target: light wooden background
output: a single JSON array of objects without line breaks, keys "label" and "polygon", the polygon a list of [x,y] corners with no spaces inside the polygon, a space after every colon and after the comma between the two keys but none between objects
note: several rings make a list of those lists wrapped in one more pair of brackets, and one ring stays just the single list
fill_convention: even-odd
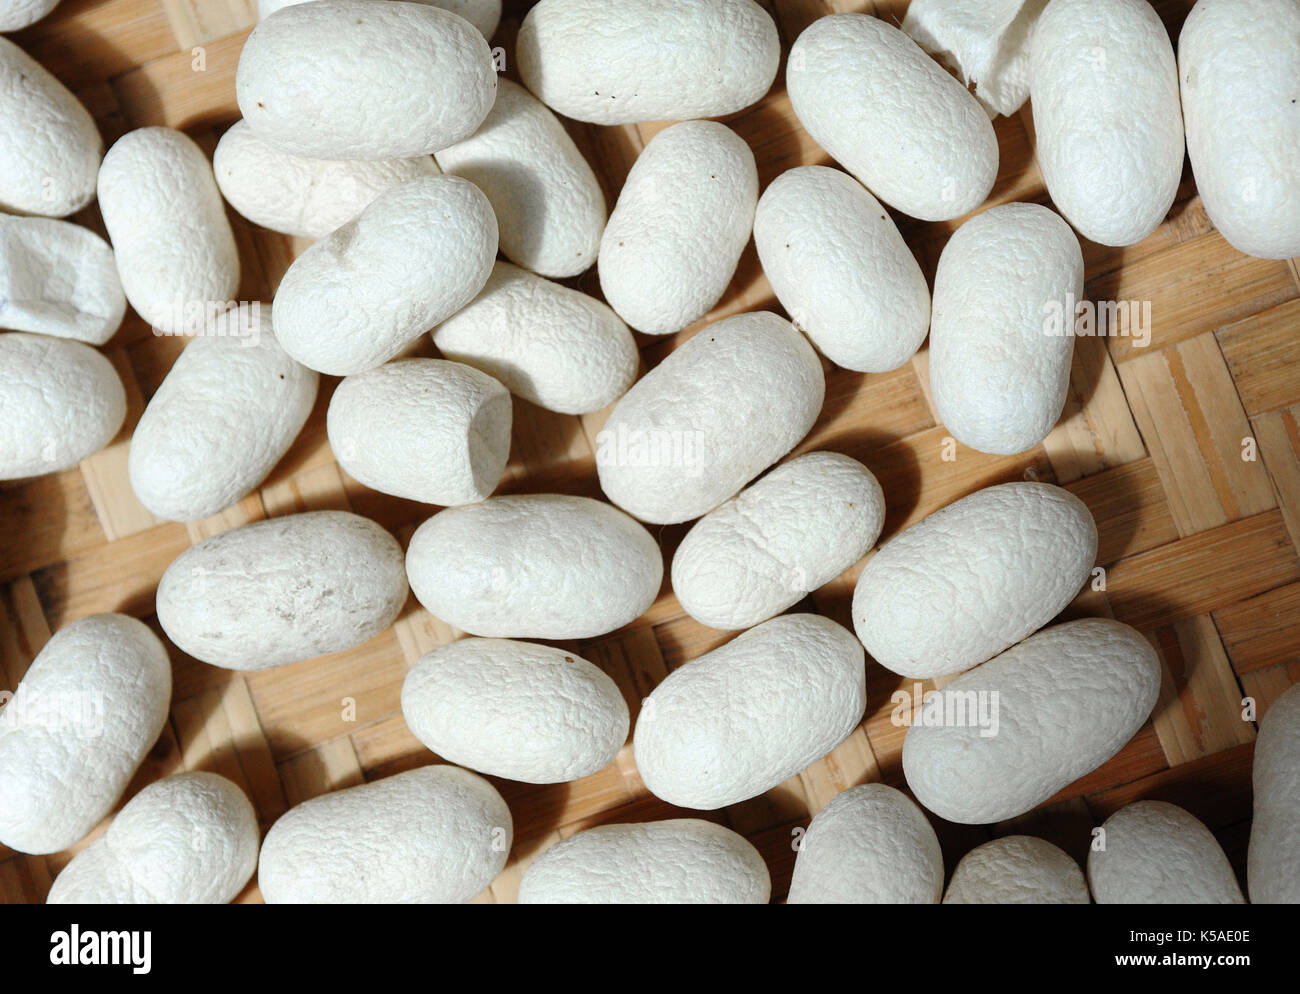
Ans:
[{"label": "light wooden background", "polygon": [[[1008,459],[957,447],[955,461],[943,461],[944,430],[929,404],[925,351],[895,373],[864,375],[827,366],[826,410],[800,451],[829,447],[863,460],[882,480],[890,508],[884,538],[958,497],[993,483],[1025,478],[1058,482],[1083,498],[1097,518],[1108,589],[1082,595],[1066,615],[1110,615],[1140,628],[1160,650],[1165,685],[1153,718],[1118,756],[1026,817],[986,828],[936,824],[950,869],[968,849],[992,836],[1022,831],[1052,839],[1083,861],[1091,827],[1131,800],[1149,797],[1180,803],[1210,825],[1242,872],[1249,826],[1253,724],[1241,720],[1241,697],[1251,695],[1262,709],[1300,676],[1300,267],[1241,256],[1211,228],[1187,170],[1171,216],[1148,240],[1122,251],[1084,243],[1090,297],[1152,301],[1154,334],[1150,348],[1134,350],[1127,339],[1078,341],[1066,417],[1041,447]],[[189,526],[155,520],[133,497],[125,471],[129,432],[185,342],[156,337],[133,312],[106,350],[126,382],[132,405],[121,438],[75,470],[0,488],[0,688],[13,688],[53,630],[92,612],[124,611],[157,627],[153,594],[162,571],[184,548],[216,532],[270,515],[345,507],[381,522],[405,542],[431,508],[370,492],[338,470],[327,445],[323,414],[335,381],[325,377],[316,411],[296,446],[261,490],[215,518]],[[198,663],[173,648],[175,691],[170,723],[128,792],[181,769],[214,769],[239,783],[254,801],[264,830],[289,806],[313,796],[434,761],[405,727],[399,709],[400,682],[418,656],[456,635],[411,599],[396,626],[355,651],[245,676]],[[65,0],[52,17],[12,37],[74,90],[93,112],[109,144],[130,128],[161,124],[184,129],[208,150],[237,115],[233,79],[239,51],[255,19],[255,0]],[[712,815],[754,840],[772,868],[775,899],[785,895],[793,863],[792,831],[851,784],[879,780],[903,787],[900,752],[905,729],[891,725],[889,694],[908,683],[869,661],[867,718],[829,757],[763,796]],[[497,783],[512,809],[517,839],[510,864],[480,900],[511,902],[523,866],[553,841],[597,822],[662,818],[681,814],[646,793],[627,746],[611,767],[570,785]],[[645,617],[609,636],[568,646],[605,668],[623,688],[632,710],[668,671],[727,640],[687,618],[666,589]],[[592,441],[605,416],[560,417],[518,402],[511,464],[500,491],[597,494]],[[764,185],[786,168],[827,160],[795,122],[780,77],[766,100],[726,122],[751,143]],[[997,121],[1002,167],[991,202],[1045,201],[1028,110]],[[245,268],[241,298],[266,300],[300,243],[259,229],[231,213]],[[661,125],[615,128],[570,127],[601,178],[611,205],[638,149]],[[0,900],[39,902],[72,852],[33,858],[0,847]],[[898,23],[907,3],[846,0],[768,1],[787,46],[805,25],[828,11],[866,11]],[[776,305],[750,246],[716,316]],[[903,221],[901,229],[929,275],[954,224]],[[847,625],[856,567],[803,604]],[[494,43],[509,52],[524,3],[510,3]],[[1175,37],[1192,0],[1164,0],[1156,5]],[[692,330],[670,339],[640,340],[648,368]],[[685,532],[680,525],[659,531],[667,558]],[[96,207],[76,218],[103,233]],[[597,293],[594,271],[573,284]],[[254,881],[241,900],[260,901]]]}]

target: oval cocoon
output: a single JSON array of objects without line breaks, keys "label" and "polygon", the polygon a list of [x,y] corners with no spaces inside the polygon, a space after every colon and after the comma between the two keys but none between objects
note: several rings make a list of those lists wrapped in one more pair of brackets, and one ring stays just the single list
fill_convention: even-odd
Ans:
[{"label": "oval cocoon", "polygon": [[324,904],[335,903],[465,903],[480,893],[504,867],[513,839],[511,813],[498,792],[483,778],[452,766],[437,765],[404,772],[370,783],[325,794],[294,806],[272,826],[263,843],[259,863],[258,883],[266,903]]},{"label": "oval cocoon", "polygon": [[795,115],[814,141],[863,183],[876,197],[906,214],[928,221],[949,220],[975,210],[991,192],[999,165],[998,143],[988,116],[974,97],[903,32],[877,18],[858,13],[820,17],[801,33],[790,51],[786,74],[787,89]]},{"label": "oval cocoon", "polygon": [[576,276],[595,262],[606,217],[605,199],[594,172],[554,114],[524,88],[502,78],[494,106],[478,131],[468,138],[438,152],[436,161],[446,173],[463,177],[483,190],[497,216],[501,252],[516,264],[544,276],[555,278]]},{"label": "oval cocoon", "polygon": [[679,546],[672,562],[672,588],[684,610],[701,623],[724,630],[748,628],[780,613],[848,569],[872,547],[884,522],[885,498],[875,476],[858,461],[839,453],[813,452],[792,459],[696,522]]},{"label": "oval cocoon", "polygon": [[586,414],[605,408],[623,395],[635,380],[640,356],[631,332],[611,308],[597,299],[504,262],[496,262],[483,290],[471,303],[441,324],[433,333],[434,343],[446,358],[475,367],[499,380],[510,392],[548,410],[569,414]]},{"label": "oval cocoon", "polygon": [[135,619],[118,613],[85,617],[60,629],[34,659],[9,703],[0,712],[0,843],[23,853],[46,854],[66,849],[81,840],[110,812],[166,723],[172,684],[170,663],[162,644],[149,628]]},{"label": "oval cocoon", "polygon": [[644,701],[634,734],[635,763],[648,789],[661,799],[682,807],[711,810],[743,801],[771,789],[827,754],[858,726],[866,702],[864,661],[861,647],[846,629],[823,617],[806,613],[778,617],[747,631],[725,645],[674,670]]},{"label": "oval cocoon", "polygon": [[[1021,815],[1113,757],[1144,724],[1156,702],[1161,680],[1159,659],[1149,643],[1132,627],[1107,619],[1085,619],[1051,627],[1029,638],[969,673],[963,674],[943,687],[946,712],[949,702],[964,707],[965,722],[913,725],[906,734],[902,757],[907,783],[920,803],[943,819],[964,824],[991,824]],[[992,718],[992,724],[973,720],[975,714]]]},{"label": "oval cocoon", "polygon": [[0,334],[0,368],[5,373],[0,380],[0,480],[28,478],[67,469],[106,446],[117,434],[125,418],[126,398],[122,382],[112,364],[100,352],[82,343],[40,335],[16,332]]},{"label": "oval cocoon", "polygon": [[791,450],[811,429],[821,410],[826,388],[821,364],[813,349],[789,322],[769,312],[739,314],[703,328],[632,387],[617,404],[597,438],[597,468],[602,489],[613,502],[643,521],[659,524],[686,522],[710,511],[734,495],[754,477]]},{"label": "oval cocoon", "polygon": [[353,218],[382,193],[410,179],[440,172],[432,156],[367,160],[335,160],[292,155],[255,134],[246,121],[240,120],[227,130],[216,147],[212,164],[221,195],[243,216],[254,223],[284,234],[320,239]]},{"label": "oval cocoon", "polygon": [[111,147],[99,171],[98,192],[103,220],[111,240],[123,289],[129,302],[146,322],[166,334],[196,334],[200,329],[189,326],[195,311],[207,322],[224,310],[239,289],[240,265],[236,245],[213,174],[205,155],[189,137],[171,128],[149,127],[128,132]]},{"label": "oval cocoon", "polygon": [[0,38],[0,91],[7,95],[0,105],[0,210],[13,213],[65,217],[90,203],[95,198],[96,178],[104,148],[98,128],[87,109],[59,80],[7,38]]},{"label": "oval cocoon", "polygon": [[745,141],[723,125],[710,121],[689,121],[669,127],[655,136],[639,155],[626,180],[599,244],[599,274],[602,292],[610,306],[635,329],[650,334],[673,334],[702,316],[718,302],[730,282],[751,232],[758,193],[758,180],[754,156]]},{"label": "oval cocoon", "polygon": [[[432,176],[413,179],[380,195],[362,213],[304,251],[285,272],[273,301],[273,317],[282,346],[298,361],[321,372],[343,376],[364,371],[390,360],[419,336],[466,305],[480,292],[490,273],[497,249],[497,226],[489,201],[474,185],[458,177]],[[373,0],[357,0],[370,7]],[[315,0],[324,5],[336,0]]]},{"label": "oval cocoon", "polygon": [[153,514],[169,520],[192,521],[208,517],[242,499],[262,483],[292,445],[311,412],[317,393],[319,375],[286,356],[269,328],[261,329],[260,303],[255,324],[235,312],[226,312],[220,320],[226,335],[196,337],[188,344],[147,406],[131,438],[128,463],[131,486],[138,498]]},{"label": "oval cocoon", "polygon": [[19,30],[43,18],[58,4],[59,0],[6,0],[0,11],[0,31],[7,32]]},{"label": "oval cocoon", "polygon": [[943,857],[938,838],[921,809],[902,792],[879,783],[856,786],[839,794],[814,818],[800,841],[787,904],[938,904],[944,877]]},{"label": "oval cocoon", "polygon": [[340,651],[364,643],[391,624],[405,602],[407,592],[400,545],[376,523],[346,511],[318,511],[290,515],[257,522],[213,536],[183,552],[166,570],[157,589],[158,620],[173,643],[197,659],[232,670],[260,670]]},{"label": "oval cocoon", "polygon": [[528,867],[520,881],[519,904],[766,904],[770,896],[770,874],[760,854],[744,837],[727,828],[701,819],[675,819],[641,824],[604,825],[580,832],[549,848]]},{"label": "oval cocoon", "polygon": [[1028,836],[1018,835],[995,839],[968,852],[957,865],[942,901],[946,904],[1091,904],[1091,897],[1083,873],[1074,859],[1058,847],[1044,840]]},{"label": "oval cocoon", "polygon": [[468,638],[446,645],[424,656],[407,675],[401,693],[402,714],[413,734],[432,751],[448,761],[494,776],[530,783],[557,783],[575,780],[596,772],[612,762],[627,739],[630,713],[614,680],[592,663],[555,647],[501,639]]},{"label": "oval cocoon", "polygon": [[496,380],[475,368],[444,360],[418,358],[394,362],[345,378],[331,397],[326,426],[331,447],[342,468],[361,483],[381,492],[432,504],[453,505],[482,501],[492,493],[504,472],[510,448],[512,408],[509,392]]},{"label": "oval cocoon", "polygon": [[1255,746],[1253,765],[1254,809],[1248,857],[1248,883],[1252,903],[1300,903],[1300,688],[1293,686],[1272,704],[1262,718]]},{"label": "oval cocoon", "polygon": [[1248,255],[1281,260],[1300,255],[1300,124],[1295,101],[1300,90],[1300,6],[1292,0],[1199,0],[1183,24],[1178,49],[1182,107],[1188,150],[1198,192],[1212,223],[1235,248]]},{"label": "oval cocoon", "polygon": [[[501,0],[409,0],[409,2],[425,3],[454,13],[470,21],[488,40],[493,35],[499,23],[501,12]],[[259,19],[265,19],[281,8],[307,0],[258,0]]]},{"label": "oval cocoon", "polygon": [[1245,904],[1233,870],[1220,844],[1202,822],[1180,807],[1159,801],[1140,801],[1128,805],[1111,815],[1102,826],[1105,849],[1090,849],[1088,860],[1088,878],[1097,904]]},{"label": "oval cocoon", "polygon": [[1103,245],[1124,246],[1143,240],[1163,221],[1173,204],[1181,176],[1184,144],[1177,71],[1172,45],[1161,20],[1146,0],[1053,0],[1036,21],[1031,40],[1030,76],[1037,159],[1048,191],[1060,212],[1086,237]]},{"label": "oval cocoon", "polygon": [[930,294],[924,275],[897,228],[876,199],[852,177],[829,167],[803,166],[786,171],[769,186],[759,201],[754,223],[754,237],[763,270],[784,310],[827,358],[842,367],[858,371],[882,372],[900,367],[915,353],[926,337],[930,316]]},{"label": "oval cocoon", "polygon": [[143,789],[116,815],[106,832],[73,858],[56,879],[46,901],[50,904],[225,904],[237,897],[256,868],[260,835],[255,810],[240,788],[224,777],[208,772],[185,772],[156,781]]},{"label": "oval cocoon", "polygon": [[1016,482],[985,488],[938,511],[888,541],[865,566],[855,587],[852,609],[856,633],[874,660],[897,674],[920,680],[957,673],[983,662],[1039,629],[1069,604],[1089,577],[1097,552],[1097,529],[1089,509],[1074,495],[1049,483]]},{"label": "oval cocoon", "polygon": [[1058,421],[1067,396],[1073,350],[1075,305],[1083,296],[1084,265],[1081,248],[1069,225],[1053,212],[1036,204],[1009,204],[989,209],[963,224],[944,247],[936,274],[930,340],[930,382],[936,411],[957,440],[981,452],[1009,455],[1027,451],[1044,440]]},{"label": "oval cocoon", "polygon": [[657,597],[662,581],[662,556],[652,536],[634,520],[606,503],[583,497],[545,494],[501,497],[440,512],[418,527],[409,544],[406,565],[411,587],[422,605],[438,618],[472,635],[507,638],[577,639],[594,637],[615,630],[643,614]]},{"label": "oval cocoon", "polygon": [[516,54],[520,75],[529,89],[556,112],[577,120],[606,125],[725,116],[754,104],[769,91],[778,69],[781,45],[773,19],[753,0],[713,0],[709,3],[682,3],[671,0],[543,0],[530,9],[519,30]]}]

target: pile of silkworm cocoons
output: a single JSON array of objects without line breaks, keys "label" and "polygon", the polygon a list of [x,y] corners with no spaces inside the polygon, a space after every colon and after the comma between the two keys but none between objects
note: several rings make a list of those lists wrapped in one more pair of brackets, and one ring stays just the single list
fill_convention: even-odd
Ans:
[{"label": "pile of silkworm cocoons", "polygon": [[[49,902],[231,902],[255,879],[266,902],[467,902],[482,894],[511,859],[515,828],[499,783],[566,784],[618,763],[680,817],[594,824],[517,862],[519,903],[768,903],[774,886],[763,856],[720,812],[779,786],[837,748],[865,719],[871,666],[972,701],[997,696],[999,727],[924,721],[907,728],[894,783],[845,784],[800,833],[787,903],[1300,903],[1300,684],[1261,714],[1253,764],[1254,812],[1245,889],[1211,831],[1186,809],[1152,798],[1107,811],[1084,865],[1055,845],[1007,826],[1107,762],[1150,720],[1161,694],[1162,662],[1145,634],[1071,606],[1098,567],[1098,526],[1082,499],[1031,477],[985,485],[900,529],[885,518],[911,512],[855,457],[802,445],[827,405],[826,369],[881,373],[907,364],[929,338],[928,393],[948,435],[983,454],[1016,455],[1037,447],[1063,416],[1075,339],[1042,331],[1045,304],[1072,309],[1085,290],[1081,239],[1122,248],[1148,237],[1171,211],[1187,152],[1205,212],[1235,250],[1271,260],[1300,256],[1300,0],[1199,0],[1173,40],[1147,0],[914,0],[902,25],[862,13],[819,16],[783,49],[774,18],[753,0],[539,0],[524,17],[507,67],[492,49],[500,0],[264,0],[233,79],[240,118],[209,153],[172,127],[131,129],[106,149],[95,121],[69,89],[7,38],[0,47],[0,481],[69,470],[119,437],[128,398],[104,347],[130,308],[159,334],[194,334],[144,408],[124,455],[140,504],[161,521],[201,522],[256,492],[289,451],[328,386],[326,430],[334,460],[360,487],[429,506],[407,542],[351,510],[303,510],[207,534],[171,562],[156,590],[156,627],[114,612],[69,620],[38,653],[0,714],[0,844],[26,854],[76,851],[49,891]],[[123,796],[169,718],[174,652],[214,667],[255,672],[349,650],[390,628],[413,597],[449,633],[406,674],[400,715],[436,761],[305,800],[266,824],[237,785],[211,771],[178,772]],[[593,485],[576,493],[516,492],[507,470],[519,401],[559,414],[605,416]],[[669,590],[686,615],[726,636],[635,692],[568,647],[636,623]],[[797,165],[761,181],[751,145],[726,122],[777,84],[826,165]],[[253,328],[236,298],[242,272],[229,209],[255,225],[307,240]],[[992,119],[1031,102],[1037,161],[1051,203],[988,203],[1000,166]],[[561,119],[595,127],[665,121],[636,158],[613,204]],[[695,325],[721,301],[752,238],[775,301],[707,323],[644,371],[640,347]],[[51,698],[93,692],[105,702],[96,739],[38,719]],[[955,223],[930,285],[894,219]],[[987,827],[989,841],[946,862],[932,821]],[[861,567],[839,621],[815,612],[808,594]],[[55,3],[5,0],[0,31],[25,26]],[[97,200],[106,238],[66,218]],[[685,532],[668,561],[661,533],[673,524]],[[677,450],[653,459],[635,446],[656,439]]]}]

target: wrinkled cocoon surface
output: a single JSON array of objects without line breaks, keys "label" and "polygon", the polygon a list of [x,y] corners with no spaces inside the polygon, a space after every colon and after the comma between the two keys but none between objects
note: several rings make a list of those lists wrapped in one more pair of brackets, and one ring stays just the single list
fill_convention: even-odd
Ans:
[{"label": "wrinkled cocoon surface", "polygon": [[128,132],[111,147],[100,168],[98,184],[99,204],[113,248],[123,288],[131,305],[146,322],[164,333],[193,334],[197,329],[177,325],[195,307],[209,320],[222,310],[239,289],[240,264],[236,245],[210,165],[201,149],[188,136],[167,127],[149,127]]},{"label": "wrinkled cocoon surface", "polygon": [[148,404],[131,438],[128,465],[131,487],[144,506],[159,517],[180,522],[204,519],[240,500],[262,483],[295,441],[314,405],[319,375],[291,359],[282,351],[269,326],[241,327],[236,312],[226,312],[222,327],[232,334],[198,337],[188,344]]},{"label": "wrinkled cocoon surface", "polygon": [[897,228],[879,202],[851,176],[824,166],[801,166],[785,172],[768,187],[759,201],[754,223],[754,237],[762,267],[779,301],[795,323],[833,363],[857,371],[883,372],[902,366],[918,349],[926,336],[930,315],[930,294],[924,275]]},{"label": "wrinkled cocoon surface", "polygon": [[759,101],[770,88],[779,66],[780,42],[774,20],[753,0],[712,0],[708,3],[682,3],[675,0],[543,0],[530,10],[519,29],[516,57],[520,74],[527,87],[553,110],[576,120],[605,125],[715,117],[733,113]]},{"label": "wrinkled cocoon surface", "polygon": [[0,216],[0,327],[78,340],[93,345],[103,345],[120,326],[127,305],[111,248],[95,233],[78,225],[48,218]]},{"label": "wrinkled cocoon surface", "polygon": [[76,97],[48,71],[7,38],[0,38],[0,92],[6,95],[0,106],[0,211],[62,217],[81,209],[94,199],[97,173],[103,153],[103,142],[93,118]]},{"label": "wrinkled cocoon surface", "polygon": [[499,793],[483,778],[453,766],[435,765],[401,773],[373,782],[319,796],[289,809],[269,830],[260,853],[258,884],[266,903],[463,903],[477,896],[503,868],[513,840],[511,813]]},{"label": "wrinkled cocoon surface", "polygon": [[640,824],[605,825],[579,832],[542,853],[525,871],[519,886],[519,904],[766,904],[770,896],[770,874],[760,854],[744,837],[725,827],[700,819],[676,819]]},{"label": "wrinkled cocoon surface", "polygon": [[[1108,619],[1085,619],[1048,628],[947,684],[941,693],[964,704],[967,718],[962,724],[914,725],[906,734],[902,756],[906,781],[920,803],[945,820],[966,824],[989,824],[1020,816],[1114,756],[1144,724],[1155,705],[1161,681],[1159,658],[1144,637],[1131,627]],[[990,715],[996,699],[999,725],[996,734],[987,735],[972,717],[981,707]]]},{"label": "wrinkled cocoon surface", "polygon": [[636,726],[634,741],[636,766],[648,789],[661,799],[682,807],[711,810],[743,801],[771,789],[827,754],[852,732],[862,718],[866,700],[863,649],[848,631],[826,618],[808,613],[780,616],[747,631],[725,645],[674,670],[644,701]]},{"label": "wrinkled cocoon surface", "polygon": [[445,172],[468,179],[485,192],[497,216],[501,252],[516,264],[541,275],[554,278],[572,277],[588,269],[595,261],[607,215],[604,196],[594,172],[555,115],[524,88],[504,78],[499,81],[496,102],[480,128],[470,137],[437,153],[437,162]]},{"label": "wrinkled cocoon surface", "polygon": [[1091,904],[1089,889],[1083,873],[1075,860],[1057,846],[1036,837],[1017,835],[996,839],[970,850],[958,863],[943,899],[944,904]]},{"label": "wrinkled cocoon surface", "polygon": [[[957,440],[981,452],[1009,455],[1029,450],[1045,439],[1060,417],[1067,396],[1074,343],[1075,304],[1083,298],[1084,266],[1081,248],[1070,226],[1053,212],[1039,205],[1017,203],[991,208],[963,224],[943,248],[936,274],[930,337],[930,378],[934,405],[943,422]],[[1050,314],[1056,313],[1056,328],[1049,328]]]},{"label": "wrinkled cocoon surface", "polygon": [[6,32],[15,31],[34,23],[44,17],[57,6],[59,0],[6,0],[0,7],[0,31]]},{"label": "wrinkled cocoon surface", "polygon": [[953,219],[974,210],[988,197],[996,177],[999,157],[996,137],[988,116],[977,100],[899,29],[866,14],[826,15],[812,23],[796,40],[787,63],[786,84],[794,112],[812,139],[864,184],[878,198],[906,214],[928,221]]},{"label": "wrinkled cocoon surface", "polygon": [[856,633],[875,661],[901,675],[920,680],[957,673],[983,662],[1024,638],[1052,619],[1078,594],[1094,565],[1098,541],[1096,525],[1086,506],[1076,496],[1052,484],[1020,482],[985,488],[938,511],[888,541],[864,567],[855,589],[852,610]]},{"label": "wrinkled cocoon surface", "polygon": [[[380,195],[361,214],[303,252],[286,271],[273,300],[273,318],[282,346],[298,361],[321,372],[343,376],[365,371],[390,360],[419,336],[469,303],[482,289],[491,271],[497,247],[497,224],[489,201],[472,183],[458,177],[432,176],[413,179]],[[323,5],[335,0],[313,0]],[[355,0],[370,5],[374,0]]]},{"label": "wrinkled cocoon surface", "polygon": [[510,392],[548,410],[569,414],[584,414],[602,409],[624,395],[635,379],[640,359],[632,333],[612,309],[597,299],[504,262],[497,262],[478,297],[435,329],[432,340],[446,358],[475,367],[499,380]]},{"label": "wrinkled cocoon surface", "polygon": [[262,20],[243,44],[234,84],[241,114],[256,134],[291,154],[331,159],[385,159],[427,155],[470,136],[492,108],[497,82],[491,51],[482,35],[464,19],[424,3],[378,3],[372,0],[318,0],[289,6]]},{"label": "wrinkled cocoon surface", "polygon": [[1102,824],[1104,849],[1092,848],[1088,858],[1088,881],[1098,904],[1245,904],[1233,870],[1220,844],[1202,822],[1180,807],[1159,801],[1141,801],[1129,804],[1112,815]]},{"label": "wrinkled cocoon surface", "polygon": [[256,224],[284,234],[314,238],[323,237],[354,218],[379,195],[408,180],[424,175],[435,175],[440,171],[432,156],[368,160],[339,160],[308,157],[290,154],[255,134],[246,121],[240,120],[225,132],[215,149],[212,167],[222,195],[241,215]]},{"label": "wrinkled cocoon surface", "polygon": [[218,534],[185,551],[168,567],[159,584],[156,601],[159,621],[173,643],[197,659],[232,670],[261,670],[358,646],[392,624],[407,596],[401,548],[393,537],[374,522],[349,512],[320,510],[265,520]]},{"label": "wrinkled cocoon surface", "polygon": [[1300,255],[1300,121],[1295,102],[1300,89],[1300,5],[1294,0],[1200,0],[1184,22],[1178,48],[1181,94],[1187,145],[1198,193],[1213,224],[1237,250],[1253,256],[1282,259]]},{"label": "wrinkled cocoon surface", "polygon": [[126,414],[126,397],[122,382],[112,364],[100,352],[82,343],[40,335],[15,332],[0,335],[0,480],[20,479],[68,469],[107,445],[117,435]]},{"label": "wrinkled cocoon surface", "polygon": [[1184,145],[1177,70],[1171,41],[1158,15],[1145,0],[1052,0],[1037,21],[1031,39],[1031,93],[1038,162],[1048,191],[1057,208],[1083,236],[1104,245],[1125,246],[1141,241],[1163,221],[1174,201],[1181,175]]},{"label": "wrinkled cocoon surface", "polygon": [[260,836],[255,810],[240,788],[226,778],[209,772],[186,772],[159,780],[142,789],[116,816],[105,833],[72,859],[56,879],[46,901],[51,904],[224,904],[238,896],[256,868]]},{"label": "wrinkled cocoon surface", "polygon": [[882,784],[866,784],[841,792],[813,819],[800,842],[787,904],[937,904],[944,880],[943,856],[937,836],[922,810],[902,792]]},{"label": "wrinkled cocoon surface", "polygon": [[725,319],[703,328],[638,382],[618,402],[597,439],[597,465],[601,488],[612,501],[643,521],[664,524],[687,521],[711,511],[790,450],[808,433],[820,412],[826,389],[821,364],[812,347],[789,322],[769,312],[754,312]]},{"label": "wrinkled cocoon surface", "polygon": [[421,604],[436,617],[468,633],[487,637],[568,639],[591,638],[614,630],[644,614],[659,593],[663,571],[662,556],[654,539],[638,522],[607,504],[589,498],[546,494],[502,497],[442,511],[421,525],[410,540],[406,565],[411,587]]},{"label": "wrinkled cocoon surface", "polygon": [[332,395],[327,416],[327,431],[332,451],[343,469],[362,484],[381,492],[436,505],[457,505],[484,500],[496,488],[507,463],[511,437],[512,407],[509,393],[497,380],[475,368],[446,360],[418,358],[389,363],[345,378]]},{"label": "wrinkled cocoon surface", "polygon": [[1255,746],[1253,765],[1254,810],[1248,860],[1248,881],[1251,900],[1255,903],[1300,903],[1300,687],[1294,686],[1276,700],[1263,716]]},{"label": "wrinkled cocoon surface", "polygon": [[443,759],[490,775],[530,783],[557,783],[575,780],[594,773],[611,763],[626,740],[629,727],[629,710],[617,685],[604,671],[586,660],[551,646],[500,639],[466,638],[424,655],[407,675],[401,693],[402,714],[413,735]]},{"label": "wrinkled cocoon surface", "polygon": [[661,130],[641,152],[627,177],[599,244],[599,279],[605,299],[631,327],[649,334],[672,334],[701,317],[718,302],[728,285],[751,233],[758,195],[758,180],[754,156],[747,143],[728,128],[713,121],[689,121]]},{"label": "wrinkled cocoon surface", "polygon": [[884,522],[885,498],[876,477],[863,465],[850,457],[829,451],[804,454],[772,470],[767,476],[699,520],[679,545],[672,563],[672,588],[683,609],[701,623],[720,629],[744,629],[777,615],[855,564],[874,544]]},{"label": "wrinkled cocoon surface", "polygon": [[[409,0],[409,2],[424,3],[447,10],[464,18],[474,25],[487,39],[491,39],[499,23],[501,14],[501,0]],[[308,0],[258,0],[259,19],[264,19],[284,7],[307,1]]]},{"label": "wrinkled cocoon surface", "polygon": [[166,723],[172,686],[170,662],[161,642],[142,622],[119,613],[85,617],[58,630],[32,662],[11,700],[0,712],[0,843],[21,852],[47,855],[77,843],[110,812]]}]

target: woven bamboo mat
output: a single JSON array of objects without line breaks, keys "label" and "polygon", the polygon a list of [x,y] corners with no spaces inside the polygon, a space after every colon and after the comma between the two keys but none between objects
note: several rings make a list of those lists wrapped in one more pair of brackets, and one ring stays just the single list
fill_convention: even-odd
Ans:
[{"label": "woven bamboo mat", "polygon": [[[1153,336],[1145,349],[1126,339],[1078,339],[1066,416],[1041,447],[1009,459],[954,447],[929,402],[926,351],[895,373],[865,375],[827,366],[826,409],[799,452],[829,447],[861,459],[881,478],[890,508],[883,539],[950,501],[990,484],[1029,477],[1063,484],[1089,504],[1099,524],[1106,590],[1082,594],[1066,615],[1110,615],[1142,629],[1162,654],[1165,684],[1153,718],[1113,760],[1015,823],[973,828],[935,821],[950,869],[969,848],[995,835],[1026,831],[1052,840],[1083,861],[1091,827],[1132,799],[1161,798],[1184,806],[1211,826],[1242,874],[1250,816],[1250,769],[1255,726],[1241,719],[1242,696],[1255,697],[1261,711],[1300,675],[1300,265],[1244,257],[1212,230],[1187,169],[1171,216],[1147,241],[1120,251],[1084,242],[1091,299],[1151,301]],[[156,336],[133,313],[106,349],[128,385],[128,424],[114,444],[69,472],[0,487],[0,688],[13,688],[53,630],[93,611],[126,611],[155,627],[154,590],[165,567],[186,547],[213,534],[260,518],[311,509],[347,508],[376,520],[405,542],[431,508],[368,491],[338,469],[327,445],[323,415],[336,380],[323,377],[320,401],[300,440],[261,490],[212,519],[187,526],[155,519],[135,500],[125,474],[129,432],[185,342]],[[171,721],[126,795],[161,776],[185,769],[210,769],[228,776],[250,794],[265,830],[288,807],[315,795],[434,761],[405,727],[399,709],[400,682],[420,655],[458,635],[411,600],[396,626],[356,650],[263,673],[236,674],[199,663],[170,646],[176,675]],[[256,17],[255,0],[65,0],[52,16],[12,38],[72,88],[94,113],[108,143],[135,127],[162,124],[184,129],[210,153],[223,129],[237,119],[233,77],[240,49]],[[775,898],[785,894],[793,864],[792,832],[849,785],[877,779],[903,788],[900,754],[905,729],[892,724],[890,694],[909,683],[869,661],[867,719],[834,753],[768,794],[712,815],[752,839],[772,868]],[[512,902],[522,868],[553,841],[598,822],[656,819],[682,814],[649,795],[636,773],[629,744],[610,767],[571,785],[539,786],[497,782],[513,813],[517,839],[510,863],[480,901]],[[621,631],[568,647],[604,667],[623,689],[632,710],[668,671],[727,640],[685,616],[666,588],[647,615]],[[565,492],[597,496],[593,443],[606,415],[559,416],[517,401],[511,463],[499,492]],[[795,122],[780,78],[764,102],[726,121],[753,146],[763,185],[791,166],[828,161]],[[1028,109],[997,121],[1002,169],[991,202],[1045,201]],[[245,269],[240,298],[267,300],[301,243],[254,227],[230,212]],[[631,161],[660,125],[604,129],[578,124],[570,129],[600,176],[611,207]],[[0,901],[39,902],[73,852],[34,858],[0,848]],[[854,0],[777,0],[764,3],[778,21],[786,47],[810,21],[828,12],[864,11],[899,23],[907,3]],[[776,305],[750,245],[728,294],[712,317]],[[902,221],[902,231],[930,277],[953,223]],[[801,604],[847,624],[857,566]],[[641,339],[644,366],[651,367],[694,329],[670,339]],[[1164,0],[1155,4],[1175,37],[1193,0]],[[508,53],[525,3],[509,3],[496,40]],[[669,557],[685,527],[658,532]],[[75,219],[104,233],[94,206]],[[573,284],[598,293],[594,270]],[[240,900],[260,901],[254,880]],[[427,336],[415,351],[433,355]]]}]

